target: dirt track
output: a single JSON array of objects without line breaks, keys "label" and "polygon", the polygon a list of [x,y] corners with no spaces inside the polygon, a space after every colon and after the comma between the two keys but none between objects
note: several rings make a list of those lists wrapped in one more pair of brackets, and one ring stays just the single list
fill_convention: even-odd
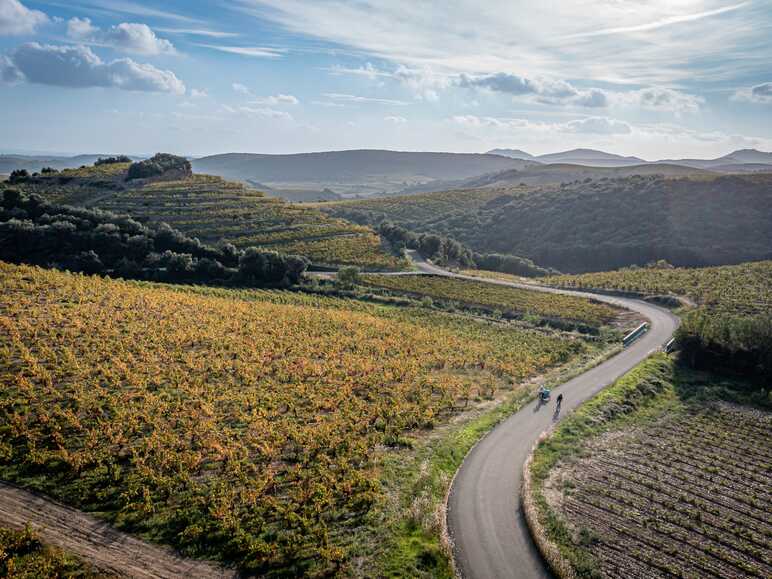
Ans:
[{"label": "dirt track", "polygon": [[23,528],[29,522],[45,543],[57,546],[78,555],[104,572],[120,576],[143,578],[234,578],[238,575],[232,570],[224,569],[212,563],[183,558],[170,549],[150,544],[115,529],[92,516],[6,483],[0,482],[0,525],[15,528]]}]

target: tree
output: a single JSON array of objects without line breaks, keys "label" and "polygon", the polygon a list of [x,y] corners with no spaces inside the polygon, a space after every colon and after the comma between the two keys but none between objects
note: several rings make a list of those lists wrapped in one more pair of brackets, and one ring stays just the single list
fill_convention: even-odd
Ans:
[{"label": "tree", "polygon": [[239,273],[242,279],[249,281],[261,281],[264,277],[265,273],[266,261],[264,254],[254,247],[248,247],[242,254],[239,259]]},{"label": "tree", "polygon": [[159,153],[148,159],[131,164],[128,171],[127,178],[129,180],[141,178],[149,178],[163,175],[167,173],[171,173],[178,177],[186,177],[192,175],[192,170],[190,162],[185,158],[165,153]]},{"label": "tree", "polygon": [[20,205],[22,199],[22,195],[18,190],[14,189],[6,189],[3,193],[3,199],[2,204],[4,208],[9,209],[16,207]]},{"label": "tree", "polygon": [[93,249],[79,253],[74,260],[73,269],[88,274],[97,274],[103,272],[104,266],[98,254]]},{"label": "tree", "polygon": [[360,271],[358,267],[352,266],[344,266],[339,269],[336,275],[335,284],[342,289],[351,289],[359,283],[360,279]]},{"label": "tree", "polygon": [[285,257],[286,265],[286,275],[289,282],[293,284],[299,283],[308,267],[310,263],[308,259],[302,256],[290,255]]},{"label": "tree", "polygon": [[29,176],[29,172],[25,169],[21,169],[17,170],[13,170],[10,175],[8,180],[11,184],[23,182],[28,180]]}]

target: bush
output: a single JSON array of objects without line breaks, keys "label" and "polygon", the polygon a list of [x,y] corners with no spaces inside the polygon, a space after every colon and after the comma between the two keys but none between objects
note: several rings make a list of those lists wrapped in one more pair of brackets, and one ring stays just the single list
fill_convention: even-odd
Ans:
[{"label": "bush", "polygon": [[262,285],[286,285],[299,283],[309,264],[306,258],[249,248],[243,252],[230,244],[219,248],[202,244],[197,238],[191,238],[163,223],[155,227],[145,226],[130,218],[95,209],[79,208],[52,204],[35,195],[27,196],[14,189],[5,189],[0,210],[0,260],[44,266],[55,265],[83,273],[115,275],[126,278],[166,281],[248,283]]},{"label": "bush", "polygon": [[143,161],[135,162],[129,167],[127,178],[129,180],[141,178],[150,178],[160,176],[167,174],[172,174],[176,177],[186,177],[192,175],[192,170],[190,162],[186,158],[164,153],[158,153],[151,158]]},{"label": "bush", "polygon": [[13,184],[14,183],[19,183],[27,181],[29,178],[29,172],[25,169],[19,169],[17,170],[13,170],[10,175],[8,181]]},{"label": "bush", "polygon": [[352,266],[344,266],[339,269],[336,275],[335,284],[342,289],[351,289],[359,283],[360,279],[360,271],[358,267]]},{"label": "bush", "polygon": [[98,158],[94,165],[95,166],[110,164],[124,163],[128,163],[132,162],[131,158],[125,155],[121,155],[117,156],[101,158]]}]

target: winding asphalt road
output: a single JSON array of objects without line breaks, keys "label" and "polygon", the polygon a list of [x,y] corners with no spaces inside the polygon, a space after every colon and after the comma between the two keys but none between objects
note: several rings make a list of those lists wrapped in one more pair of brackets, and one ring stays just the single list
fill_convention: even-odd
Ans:
[{"label": "winding asphalt road", "polygon": [[[449,499],[447,519],[457,570],[462,577],[470,579],[545,578],[552,577],[532,540],[521,509],[520,494],[523,465],[538,436],[561,417],[554,415],[554,404],[541,406],[533,402],[500,424],[478,443],[466,457],[454,480]],[[439,268],[419,258],[412,256],[417,267],[424,273],[469,279],[519,288],[588,297],[638,312],[650,321],[650,331],[626,349],[603,363],[554,389],[553,396],[563,392],[562,416],[627,372],[668,341],[679,324],[678,318],[666,310],[641,300],[584,293],[460,275]]]}]

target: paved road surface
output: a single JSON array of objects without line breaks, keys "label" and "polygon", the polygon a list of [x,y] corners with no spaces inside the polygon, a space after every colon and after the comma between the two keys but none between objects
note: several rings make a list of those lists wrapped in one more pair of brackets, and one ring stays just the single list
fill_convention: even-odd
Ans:
[{"label": "paved road surface", "polygon": [[[551,576],[532,541],[520,507],[520,491],[523,465],[538,436],[553,423],[554,403],[539,408],[534,402],[494,428],[468,455],[456,476],[449,499],[447,522],[453,543],[456,565],[462,577],[472,579],[542,578]],[[651,330],[627,349],[596,367],[553,390],[553,399],[560,392],[564,393],[561,415],[565,414],[624,374],[669,340],[678,325],[678,319],[667,310],[639,300],[566,291],[561,293],[586,296],[636,311],[650,320]],[[413,257],[421,272],[484,281],[515,287],[553,292],[557,290],[495,280],[488,280],[455,274],[436,267],[419,258]]]}]

